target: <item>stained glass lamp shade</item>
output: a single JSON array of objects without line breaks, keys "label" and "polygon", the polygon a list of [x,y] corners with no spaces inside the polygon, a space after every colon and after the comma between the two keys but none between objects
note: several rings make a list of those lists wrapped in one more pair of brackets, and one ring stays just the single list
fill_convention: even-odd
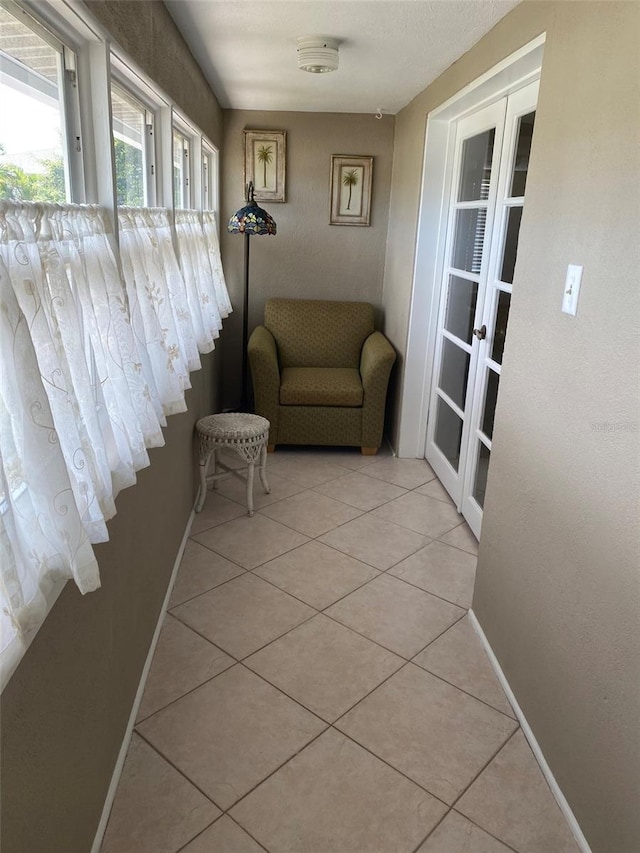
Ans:
[{"label": "stained glass lamp shade", "polygon": [[250,182],[247,189],[247,204],[235,213],[228,222],[228,232],[236,234],[244,234],[245,238],[244,265],[244,299],[243,322],[242,357],[242,390],[241,411],[246,410],[248,401],[247,388],[247,360],[248,326],[249,278],[249,249],[251,236],[275,235],[277,226],[275,222],[268,212],[259,207],[254,197],[254,186]]}]

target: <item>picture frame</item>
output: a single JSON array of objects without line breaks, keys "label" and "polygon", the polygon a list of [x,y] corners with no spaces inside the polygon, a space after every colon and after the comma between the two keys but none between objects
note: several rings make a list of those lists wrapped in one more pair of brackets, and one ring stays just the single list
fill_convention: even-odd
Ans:
[{"label": "picture frame", "polygon": [[331,155],[330,225],[370,226],[370,217],[373,161],[373,156],[349,155]]},{"label": "picture frame", "polygon": [[245,186],[251,181],[254,186],[255,199],[260,202],[285,202],[286,196],[286,131],[276,131],[244,130],[244,180]]}]

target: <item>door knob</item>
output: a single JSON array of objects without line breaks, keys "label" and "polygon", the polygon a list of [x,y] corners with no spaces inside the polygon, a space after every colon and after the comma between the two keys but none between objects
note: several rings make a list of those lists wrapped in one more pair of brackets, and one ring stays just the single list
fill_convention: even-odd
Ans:
[{"label": "door knob", "polygon": [[483,340],[486,338],[486,334],[487,330],[486,325],[481,325],[483,326],[479,329],[473,329],[473,333],[478,339],[479,340]]}]

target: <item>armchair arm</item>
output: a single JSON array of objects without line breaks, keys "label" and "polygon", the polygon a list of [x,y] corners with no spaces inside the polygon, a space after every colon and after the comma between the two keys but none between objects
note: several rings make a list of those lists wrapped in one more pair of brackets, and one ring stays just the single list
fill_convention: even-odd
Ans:
[{"label": "armchair arm", "polygon": [[253,330],[248,343],[248,354],[252,378],[256,413],[268,419],[271,425],[269,443],[274,445],[277,441],[279,405],[280,375],[276,344],[272,334],[263,326],[258,326]]},{"label": "armchair arm", "polygon": [[361,355],[360,372],[363,384],[364,396],[362,419],[362,447],[377,447],[381,445],[384,426],[385,407],[388,384],[391,370],[396,358],[396,354],[392,346],[382,333],[376,331],[365,340]]}]

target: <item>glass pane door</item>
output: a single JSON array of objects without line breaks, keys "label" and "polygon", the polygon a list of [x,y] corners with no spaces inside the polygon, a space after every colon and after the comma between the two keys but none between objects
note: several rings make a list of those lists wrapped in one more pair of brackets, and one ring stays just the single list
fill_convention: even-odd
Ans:
[{"label": "glass pane door", "polygon": [[458,123],[454,154],[455,169],[452,184],[448,218],[448,228],[437,343],[428,435],[429,460],[446,487],[460,499],[464,458],[463,450],[469,404],[472,398],[470,379],[475,373],[474,347],[476,322],[481,314],[486,281],[489,235],[494,214],[500,149],[504,119],[504,102],[491,106]]},{"label": "glass pane door", "polygon": [[488,275],[481,323],[487,330],[486,337],[478,342],[475,375],[470,382],[474,387],[474,399],[469,420],[467,460],[461,509],[473,531],[479,536],[484,507],[494,431],[495,416],[505,344],[522,214],[535,116],[537,87],[536,83],[528,86],[508,98],[502,159],[498,183],[494,233],[490,241]]},{"label": "glass pane door", "polygon": [[478,538],[480,533],[489,473],[496,410],[504,355],[534,124],[538,83],[534,83],[457,123],[452,155],[453,171],[448,203],[446,240],[444,248],[440,306],[432,378],[425,456]]}]

